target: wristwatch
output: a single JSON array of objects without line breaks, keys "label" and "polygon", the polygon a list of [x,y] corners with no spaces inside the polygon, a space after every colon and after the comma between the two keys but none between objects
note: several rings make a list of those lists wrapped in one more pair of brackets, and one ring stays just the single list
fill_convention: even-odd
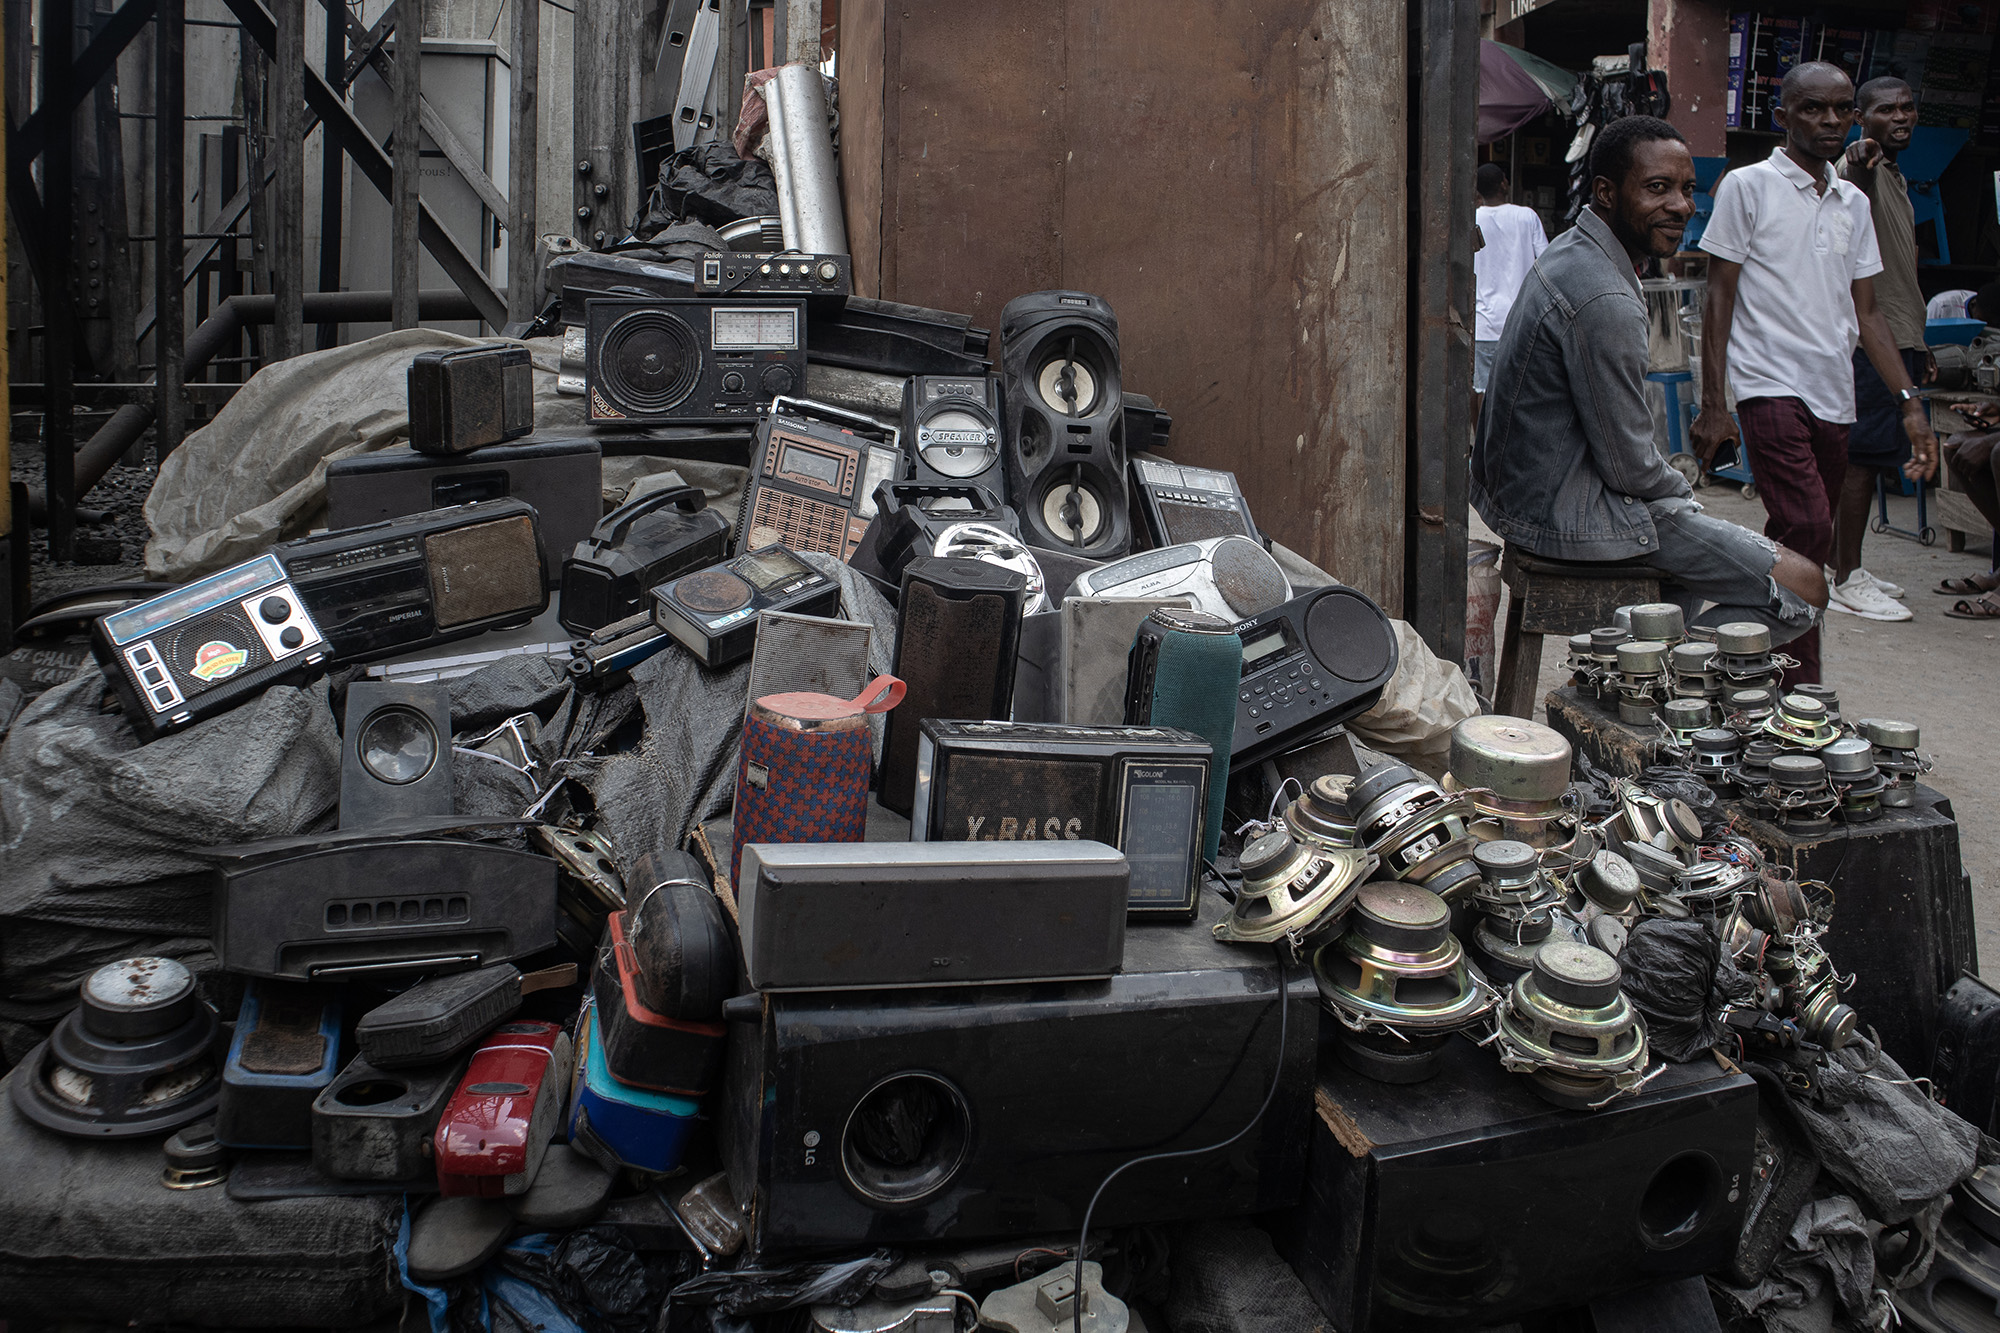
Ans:
[{"label": "wristwatch", "polygon": [[1915,387],[1907,387],[1893,392],[1895,397],[1901,405],[1921,399],[1921,391]]}]

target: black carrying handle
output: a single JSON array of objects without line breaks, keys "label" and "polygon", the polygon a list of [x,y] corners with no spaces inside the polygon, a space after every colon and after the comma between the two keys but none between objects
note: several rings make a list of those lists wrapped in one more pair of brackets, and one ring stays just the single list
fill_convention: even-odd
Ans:
[{"label": "black carrying handle", "polygon": [[[593,540],[609,544],[621,542],[631,524],[639,518],[669,503],[675,503],[687,513],[698,512],[706,506],[705,494],[699,486],[685,485],[656,491],[624,504],[600,521],[593,533]],[[611,530],[605,532],[607,524]]]}]

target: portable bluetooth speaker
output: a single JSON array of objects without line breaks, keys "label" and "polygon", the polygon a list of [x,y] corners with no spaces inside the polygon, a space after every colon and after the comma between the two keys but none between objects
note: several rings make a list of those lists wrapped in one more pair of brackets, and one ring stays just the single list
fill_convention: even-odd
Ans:
[{"label": "portable bluetooth speaker", "polygon": [[862,842],[871,775],[872,741],[866,715],[889,711],[902,701],[906,687],[901,679],[886,675],[877,678],[853,700],[840,700],[824,694],[796,692],[767,695],[752,702],[745,717],[735,789],[729,883],[734,892],[743,848],[746,843]]},{"label": "portable bluetooth speaker", "polygon": [[1138,629],[1129,655],[1125,723],[1181,728],[1209,740],[1213,753],[1202,844],[1203,859],[1213,862],[1218,852],[1243,655],[1241,640],[1225,620],[1198,611],[1163,608],[1154,610]]}]

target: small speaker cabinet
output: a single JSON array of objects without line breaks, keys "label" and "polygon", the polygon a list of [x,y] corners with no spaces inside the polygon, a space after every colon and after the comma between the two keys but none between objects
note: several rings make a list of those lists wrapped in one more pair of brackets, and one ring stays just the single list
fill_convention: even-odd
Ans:
[{"label": "small speaker cabinet", "polygon": [[348,685],[343,723],[339,827],[352,829],[426,816],[448,816],[455,813],[449,688],[441,683],[390,683],[355,679]]},{"label": "small speaker cabinet", "polygon": [[1102,298],[1081,292],[1051,291],[1018,296],[1002,310],[1003,457],[1008,499],[1019,514],[1028,544],[1104,561],[1126,554],[1132,533],[1127,500],[1123,402],[1116,317]]}]

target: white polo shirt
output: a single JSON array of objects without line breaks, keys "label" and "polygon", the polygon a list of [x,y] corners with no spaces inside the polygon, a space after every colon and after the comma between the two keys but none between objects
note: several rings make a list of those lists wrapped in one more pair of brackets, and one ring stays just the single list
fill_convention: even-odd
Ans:
[{"label": "white polo shirt", "polygon": [[1700,244],[1705,252],[1742,265],[1727,352],[1729,386],[1738,400],[1756,397],[1798,397],[1815,417],[1833,424],[1855,420],[1852,354],[1858,340],[1858,321],[1852,301],[1851,282],[1883,271],[1867,195],[1826,167],[1826,191],[1816,192],[1812,178],[1779,148],[1765,161],[1727,172],[1716,191],[1713,212]]}]

